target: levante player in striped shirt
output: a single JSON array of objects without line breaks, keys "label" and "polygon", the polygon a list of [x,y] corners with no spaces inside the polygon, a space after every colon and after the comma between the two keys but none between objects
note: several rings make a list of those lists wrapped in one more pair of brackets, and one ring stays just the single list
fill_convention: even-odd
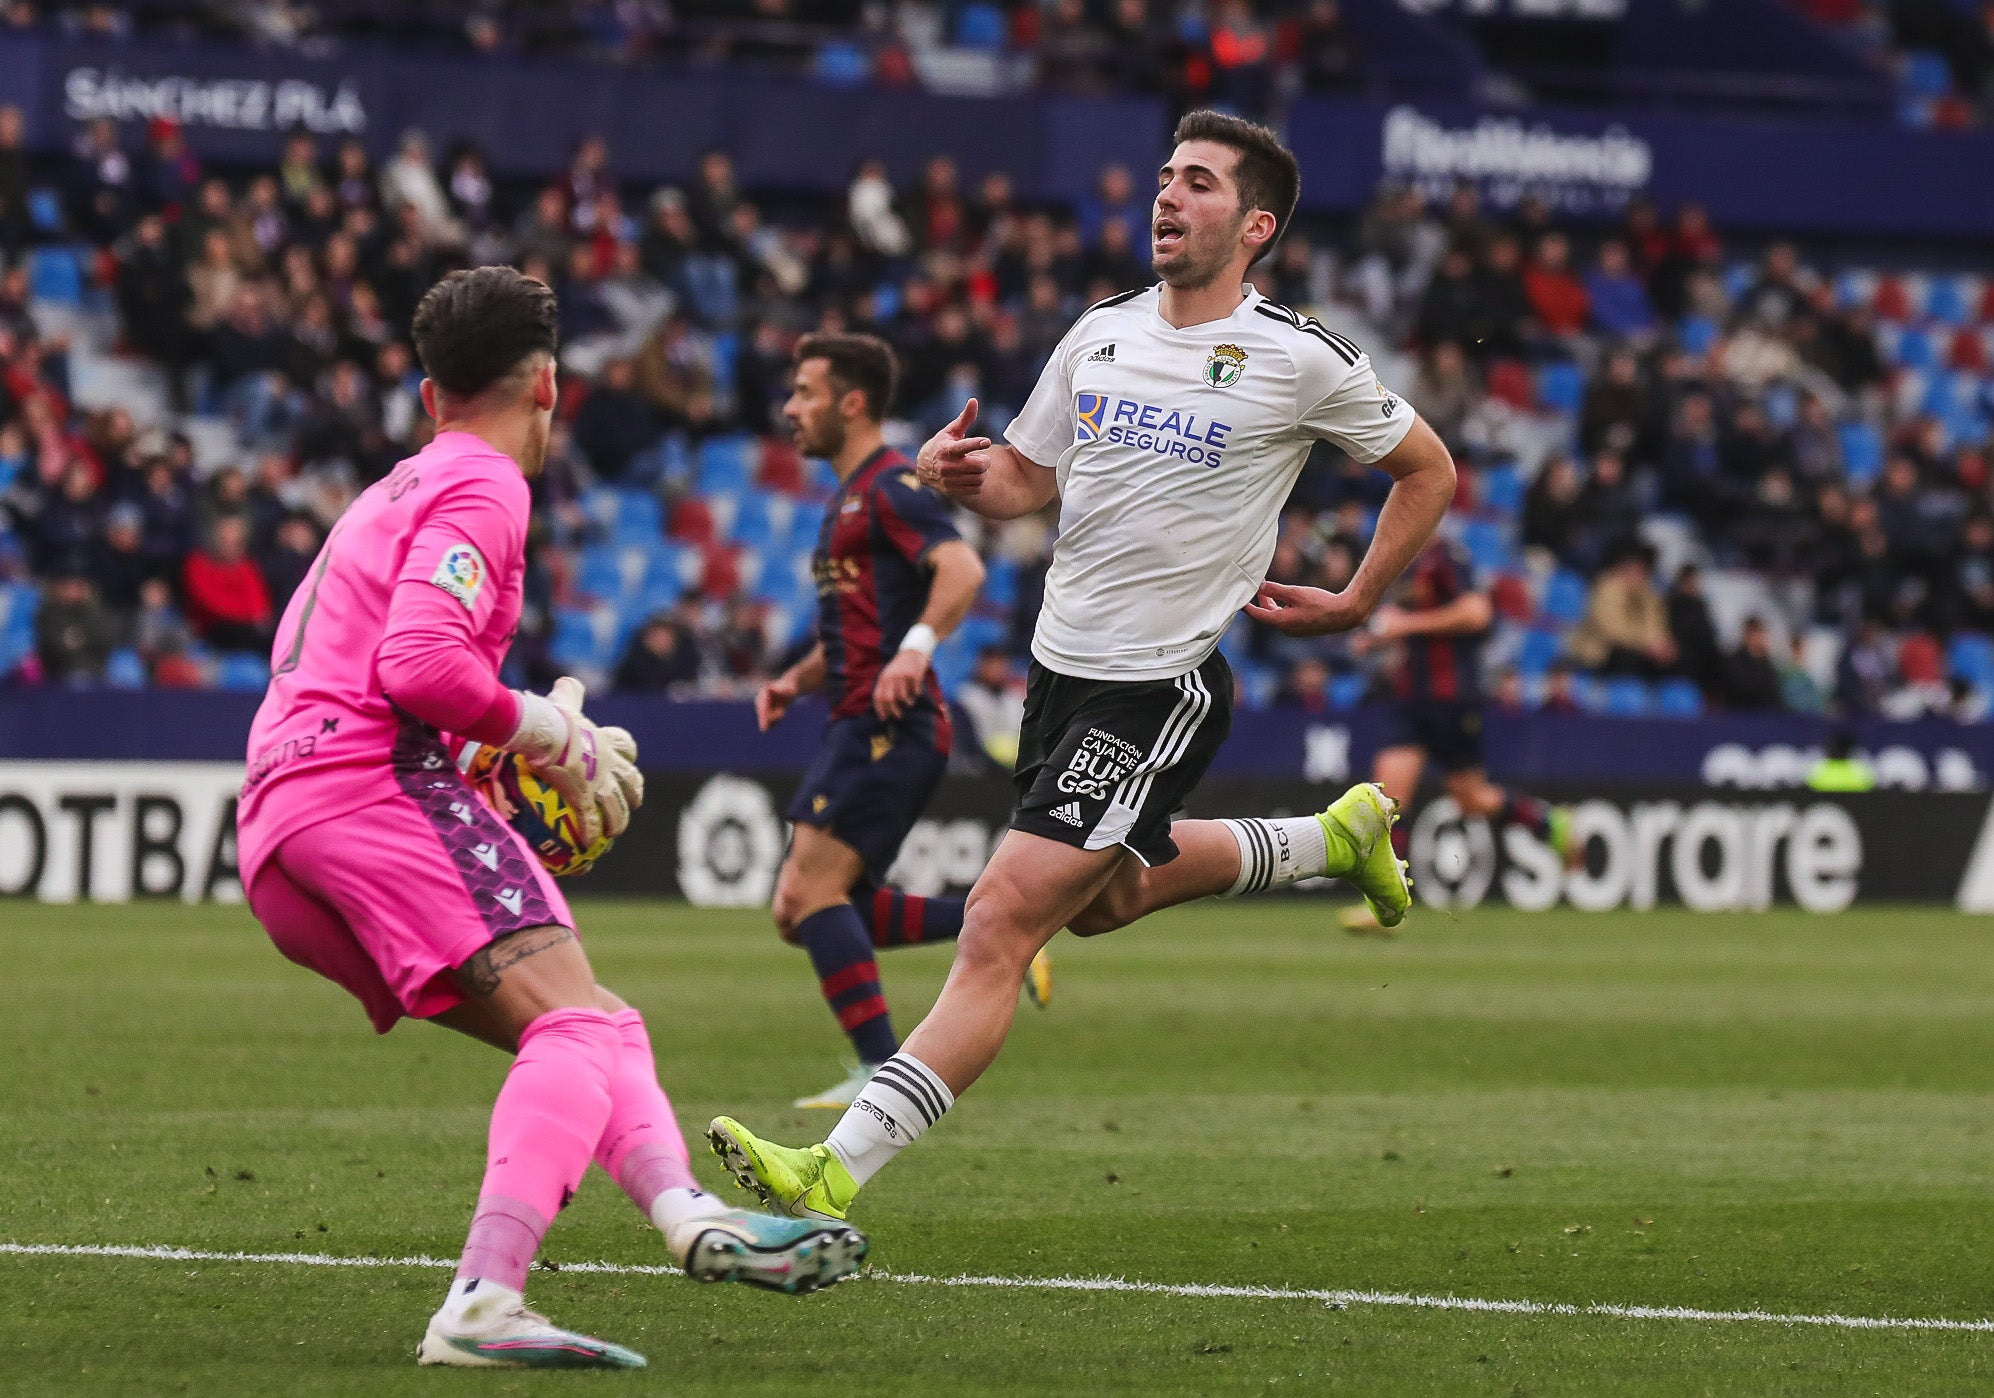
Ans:
[{"label": "levante player in striped shirt", "polygon": [[[1374,760],[1373,779],[1403,807],[1411,804],[1429,760],[1441,769],[1445,791],[1465,816],[1520,826],[1568,860],[1574,855],[1567,812],[1529,795],[1491,783],[1484,768],[1481,669],[1481,648],[1495,615],[1490,597],[1474,586],[1470,564],[1453,545],[1437,539],[1427,545],[1398,585],[1398,599],[1376,611],[1361,644],[1397,646],[1391,677],[1391,732]],[[1359,935],[1387,935],[1367,902],[1349,907],[1339,917],[1346,930]],[[1406,831],[1396,827],[1391,835],[1401,857],[1406,856]]]},{"label": "levante player in striped shirt", "polygon": [[[954,737],[947,703],[929,661],[936,644],[962,621],[982,584],[984,570],[976,551],[959,536],[944,498],[919,483],[905,457],[884,444],[881,425],[893,393],[898,369],[890,346],[870,335],[806,336],[798,345],[793,388],[783,412],[802,451],[829,460],[841,481],[827,511],[812,565],[819,605],[818,642],[801,661],[757,693],[757,720],[766,731],[802,693],[824,690],[832,708],[818,753],[786,812],[796,831],[778,878],[772,913],[782,937],[808,951],[826,1001],[853,1046],[857,1062],[839,1083],[795,1103],[798,1108],[845,1108],[899,1048],[875,959],[875,950],[958,938],[965,899],[917,896],[886,884],[887,872],[945,770]],[[1041,953],[1026,981],[1027,990],[1042,1007],[1050,998],[1050,961]]]}]

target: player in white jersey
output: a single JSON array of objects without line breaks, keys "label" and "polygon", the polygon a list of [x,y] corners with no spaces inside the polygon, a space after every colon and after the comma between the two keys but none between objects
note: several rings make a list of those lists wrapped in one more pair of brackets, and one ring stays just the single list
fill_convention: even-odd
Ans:
[{"label": "player in white jersey", "polygon": [[[1388,835],[1397,808],[1376,786],[1357,786],[1317,817],[1172,822],[1171,817],[1208,766],[1229,727],[1234,684],[1217,643],[1238,610],[1292,635],[1332,634],[1362,625],[1432,534],[1454,493],[1454,464],[1437,436],[1379,382],[1356,346],[1243,285],[1249,266],[1272,250],[1297,204],[1300,173],[1274,133],[1231,116],[1199,111],[1182,120],[1153,207],[1152,251],[1161,285],[1111,298],[1086,311],[1057,348],[1003,446],[969,434],[976,403],[921,449],[919,477],[987,518],[1018,518],[1059,500],[1060,527],[1037,631],[1016,779],[1021,798],[1010,829],[970,896],[952,973],[931,1013],[873,1078],[825,1143],[801,1151],[761,1141],[729,1117],[713,1122],[712,1143],[741,1183],[791,1214],[842,1218],[858,1188],[895,1153],[923,1133],[993,1061],[1009,1030],[1019,980],[1032,957],[1062,926],[1091,936],[1171,904],[1327,875],[1349,878],[1390,926],[1403,916],[1411,897]],[[1327,440],[1395,478],[1365,560],[1339,593],[1265,582],[1283,506],[1314,441]]]}]

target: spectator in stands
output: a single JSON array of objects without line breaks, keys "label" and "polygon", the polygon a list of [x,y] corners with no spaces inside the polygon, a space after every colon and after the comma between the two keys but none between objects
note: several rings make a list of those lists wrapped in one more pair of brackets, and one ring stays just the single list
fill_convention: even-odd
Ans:
[{"label": "spectator in stands", "polygon": [[1483,334],[1489,352],[1498,356],[1513,357],[1523,354],[1533,310],[1524,279],[1521,244],[1513,235],[1501,234],[1492,239],[1477,278],[1484,327]]},{"label": "spectator in stands", "polygon": [[1870,617],[1863,620],[1855,637],[1845,646],[1837,668],[1835,699],[1842,712],[1853,715],[1879,712],[1898,681],[1896,646],[1878,619]]},{"label": "spectator in stands", "polygon": [[1283,48],[1293,55],[1292,61],[1297,80],[1306,91],[1316,92],[1344,91],[1353,86],[1358,78],[1358,47],[1345,22],[1338,0],[1308,0],[1282,37]]},{"label": "spectator in stands", "polygon": [[1623,548],[1594,582],[1585,616],[1573,633],[1568,648],[1579,665],[1601,675],[1625,675],[1654,680],[1670,672],[1678,660],[1676,644],[1668,628],[1666,606],[1653,585],[1654,553],[1647,545],[1635,544]]},{"label": "spectator in stands", "polygon": [[1576,714],[1582,710],[1577,697],[1575,676],[1571,666],[1562,662],[1551,665],[1546,674],[1546,684],[1543,711],[1553,714]]},{"label": "spectator in stands", "polygon": [[647,620],[633,638],[616,670],[613,683],[618,691],[656,694],[687,690],[696,686],[701,678],[700,657],[672,615],[656,615]]},{"label": "spectator in stands", "polygon": [[138,608],[140,589],[154,571],[143,550],[143,513],[134,503],[123,501],[113,506],[106,515],[103,535],[89,570],[104,604],[122,616],[130,617]]},{"label": "spectator in stands", "polygon": [[86,576],[97,551],[103,520],[104,503],[97,487],[97,474],[88,461],[80,458],[68,461],[56,487],[34,515],[32,528],[33,558],[36,569],[43,574]]},{"label": "spectator in stands", "polygon": [[1009,654],[1003,646],[985,646],[979,650],[971,673],[954,695],[957,704],[970,717],[977,741],[987,755],[1005,771],[1011,770],[1016,761],[1024,708],[1024,685]]},{"label": "spectator in stands", "polygon": [[1276,707],[1296,709],[1307,715],[1321,716],[1329,710],[1328,687],[1330,676],[1328,667],[1323,660],[1315,656],[1304,656],[1290,665],[1275,696]]},{"label": "spectator in stands", "polygon": [[1529,305],[1539,327],[1555,348],[1571,353],[1576,347],[1577,337],[1586,330],[1592,310],[1587,288],[1571,268],[1570,243],[1562,233],[1550,232],[1540,239],[1523,281]]},{"label": "spectator in stands", "polygon": [[1827,697],[1807,662],[1805,635],[1796,630],[1791,637],[1787,657],[1778,666],[1782,707],[1791,712],[1812,715],[1826,713]]},{"label": "spectator in stands", "polygon": [[1615,339],[1640,340],[1652,335],[1656,327],[1655,315],[1645,285],[1634,272],[1626,245],[1617,239],[1610,239],[1601,245],[1594,265],[1585,278],[1592,328]]},{"label": "spectator in stands", "polygon": [[320,545],[320,533],[309,515],[294,513],[285,516],[276,528],[269,547],[257,556],[257,565],[263,576],[269,593],[271,615],[281,616],[292,596],[308,575]]},{"label": "spectator in stands", "polygon": [[215,521],[207,545],[188,557],[181,581],[191,625],[200,637],[219,652],[263,652],[269,647],[272,610],[268,589],[258,567],[248,555],[248,527],[244,518],[226,514]]},{"label": "spectator in stands", "polygon": [[1546,460],[1526,493],[1522,518],[1521,539],[1524,545],[1546,550],[1563,565],[1572,566],[1574,542],[1582,520],[1581,508],[1584,480],[1577,465],[1569,455],[1561,453]]},{"label": "spectator in stands", "polygon": [[1443,340],[1428,347],[1409,394],[1420,415],[1457,455],[1465,444],[1465,430],[1470,416],[1482,400],[1480,386],[1470,373],[1466,356],[1460,344],[1451,340]]},{"label": "spectator in stands", "polygon": [[20,107],[0,104],[0,266],[10,263],[22,255],[32,237],[33,226],[29,200],[31,187],[28,161],[23,146],[25,123]]},{"label": "spectator in stands", "polygon": [[1473,257],[1465,248],[1456,245],[1447,251],[1421,297],[1415,319],[1415,335],[1421,344],[1431,347],[1443,343],[1471,346],[1478,357],[1487,351],[1480,341],[1487,324]]},{"label": "spectator in stands", "polygon": [[1528,708],[1521,673],[1513,666],[1504,666],[1497,674],[1490,696],[1490,701],[1497,711],[1507,716],[1516,716],[1525,713]]},{"label": "spectator in stands", "polygon": [[1571,547],[1573,565],[1588,573],[1596,571],[1605,561],[1638,537],[1643,510],[1636,488],[1627,475],[1624,459],[1616,450],[1601,450],[1596,454],[1579,500],[1581,525]]},{"label": "spectator in stands", "polygon": [[895,208],[895,195],[883,162],[873,159],[862,164],[848,191],[847,217],[860,245],[869,252],[886,259],[900,259],[913,252],[913,240],[905,222]]},{"label": "spectator in stands", "polygon": [[633,458],[658,439],[658,427],[650,407],[635,390],[633,366],[628,358],[616,358],[606,363],[601,381],[592,387],[573,420],[573,441],[599,477],[611,481],[624,479]]},{"label": "spectator in stands", "polygon": [[1727,692],[1724,656],[1704,591],[1702,572],[1694,563],[1685,563],[1679,568],[1667,600],[1667,626],[1678,650],[1674,671],[1697,684],[1707,698],[1722,699]]},{"label": "spectator in stands", "polygon": [[1739,645],[1726,660],[1722,694],[1727,707],[1742,711],[1777,711],[1783,707],[1783,694],[1779,672],[1772,655],[1770,630],[1763,617],[1753,616],[1745,620]]},{"label": "spectator in stands", "polygon": [[76,573],[57,576],[50,584],[36,618],[36,649],[45,679],[52,683],[87,684],[102,681],[110,652],[116,645],[119,629],[115,617],[102,605],[90,580]]}]

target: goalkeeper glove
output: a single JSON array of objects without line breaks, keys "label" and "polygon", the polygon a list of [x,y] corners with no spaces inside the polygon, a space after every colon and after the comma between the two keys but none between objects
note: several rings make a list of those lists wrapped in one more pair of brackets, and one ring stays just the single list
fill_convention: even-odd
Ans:
[{"label": "goalkeeper glove", "polygon": [[615,839],[628,827],[631,810],[641,804],[644,784],[635,764],[636,746],[633,736],[620,727],[599,728],[582,713],[584,687],[578,679],[563,676],[545,697],[523,692],[520,724],[503,748],[524,756],[532,770],[567,802],[582,822],[584,847],[594,843],[603,833]]}]

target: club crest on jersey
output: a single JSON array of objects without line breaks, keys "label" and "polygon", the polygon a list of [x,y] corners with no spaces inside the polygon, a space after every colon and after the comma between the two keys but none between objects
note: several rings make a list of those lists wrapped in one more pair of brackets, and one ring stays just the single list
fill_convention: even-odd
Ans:
[{"label": "club crest on jersey", "polygon": [[1208,386],[1221,389],[1230,387],[1240,380],[1248,356],[1242,348],[1229,344],[1220,344],[1213,349],[1204,366],[1203,379]]},{"label": "club crest on jersey", "polygon": [[445,552],[429,581],[457,600],[468,610],[472,610],[489,573],[488,566],[479,551],[470,543],[458,543]]}]

